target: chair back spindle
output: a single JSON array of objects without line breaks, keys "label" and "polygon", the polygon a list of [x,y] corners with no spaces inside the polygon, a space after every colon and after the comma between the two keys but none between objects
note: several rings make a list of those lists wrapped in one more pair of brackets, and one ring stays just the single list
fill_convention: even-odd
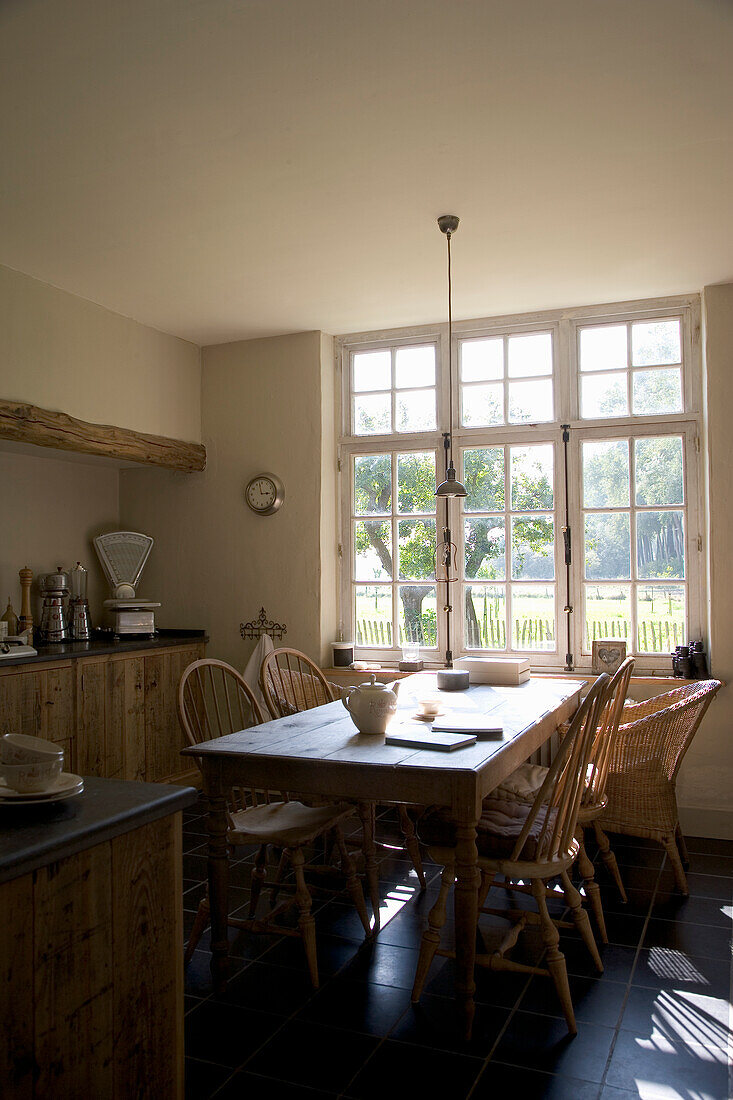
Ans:
[{"label": "chair back spindle", "polygon": [[337,690],[327,681],[318,667],[306,654],[291,648],[281,648],[273,651],[264,658],[260,671],[260,686],[272,718],[280,718],[307,710],[334,701],[338,696]]}]

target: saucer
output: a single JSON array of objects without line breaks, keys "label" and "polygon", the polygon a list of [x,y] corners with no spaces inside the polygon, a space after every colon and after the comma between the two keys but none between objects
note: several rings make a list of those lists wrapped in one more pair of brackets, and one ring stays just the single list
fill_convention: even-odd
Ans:
[{"label": "saucer", "polygon": [[84,788],[83,777],[74,774],[62,772],[60,776],[44,791],[22,792],[9,787],[4,779],[0,778],[0,802],[28,805],[55,801],[74,796],[82,792]]},{"label": "saucer", "polygon": [[445,710],[443,708],[431,714],[425,714],[417,710],[412,716],[414,719],[426,722],[431,722],[436,718],[445,714]]}]

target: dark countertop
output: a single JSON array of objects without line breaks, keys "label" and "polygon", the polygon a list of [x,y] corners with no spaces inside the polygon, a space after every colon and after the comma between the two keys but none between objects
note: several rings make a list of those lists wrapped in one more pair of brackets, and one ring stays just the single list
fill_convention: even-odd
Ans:
[{"label": "dark countertop", "polygon": [[184,809],[196,801],[199,793],[192,787],[84,777],[85,789],[80,795],[54,803],[29,807],[0,804],[0,883],[19,877],[57,860],[67,857]]},{"label": "dark countertop", "polygon": [[38,655],[15,658],[5,657],[0,660],[0,670],[6,667],[52,661],[75,659],[85,657],[163,648],[179,645],[203,643],[207,642],[208,638],[204,630],[159,629],[154,638],[143,636],[131,637],[115,640],[111,634],[98,635],[88,642],[81,641],[50,644],[34,644]]}]

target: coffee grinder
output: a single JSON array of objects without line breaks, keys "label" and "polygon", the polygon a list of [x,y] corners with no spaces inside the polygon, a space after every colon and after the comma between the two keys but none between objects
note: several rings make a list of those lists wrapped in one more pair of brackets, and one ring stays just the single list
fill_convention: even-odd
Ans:
[{"label": "coffee grinder", "polygon": [[71,594],[69,602],[69,625],[71,636],[74,640],[86,641],[90,639],[92,627],[87,596],[87,582],[88,576],[86,568],[79,562],[70,570],[71,588]]}]

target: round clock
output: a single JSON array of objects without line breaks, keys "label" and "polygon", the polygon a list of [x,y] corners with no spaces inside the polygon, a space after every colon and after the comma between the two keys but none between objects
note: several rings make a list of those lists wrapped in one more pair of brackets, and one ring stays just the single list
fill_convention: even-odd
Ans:
[{"label": "round clock", "polygon": [[249,481],[244,492],[246,502],[251,509],[259,515],[271,515],[280,508],[284,500],[284,486],[282,482],[276,475],[269,473],[263,473],[256,476]]}]

